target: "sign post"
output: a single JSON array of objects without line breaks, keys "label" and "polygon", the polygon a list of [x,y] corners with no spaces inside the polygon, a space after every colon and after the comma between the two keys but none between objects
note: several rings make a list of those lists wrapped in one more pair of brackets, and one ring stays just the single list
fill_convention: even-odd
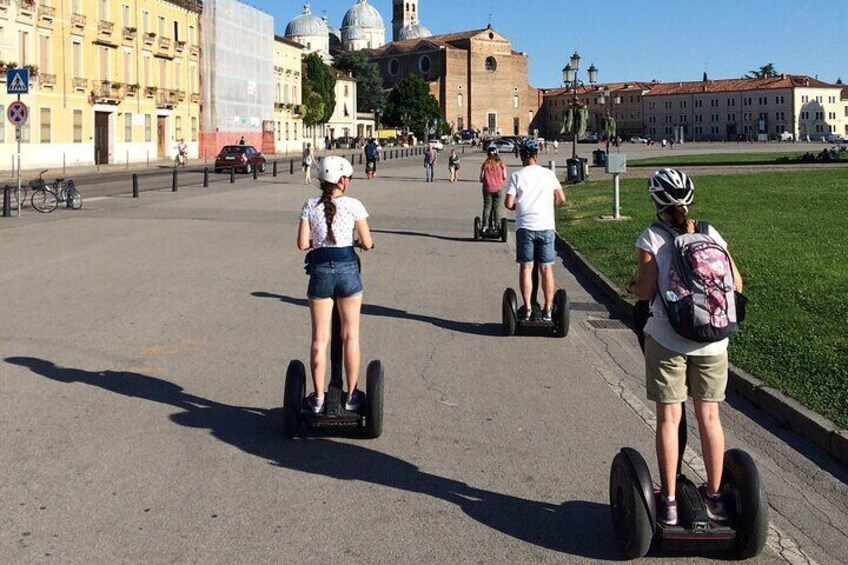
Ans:
[{"label": "sign post", "polygon": [[612,216],[604,216],[600,219],[605,220],[619,221],[631,219],[628,217],[620,215],[620,175],[627,172],[626,163],[627,165],[626,154],[607,154],[606,172],[613,175],[613,191]]},{"label": "sign post", "polygon": [[21,149],[21,138],[22,136],[21,127],[25,125],[28,119],[29,108],[20,101],[21,94],[28,94],[29,90],[29,69],[23,68],[21,69],[7,69],[7,94],[12,94],[17,95],[17,101],[9,105],[7,115],[9,120],[16,129],[17,153],[17,217],[20,217],[23,204],[21,201],[21,165],[20,161]]}]

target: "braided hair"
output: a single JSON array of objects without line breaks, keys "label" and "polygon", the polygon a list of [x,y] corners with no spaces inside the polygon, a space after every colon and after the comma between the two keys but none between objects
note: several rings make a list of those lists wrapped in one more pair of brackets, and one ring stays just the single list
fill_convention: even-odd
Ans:
[{"label": "braided hair", "polygon": [[336,243],[336,239],[333,230],[333,223],[337,209],[332,197],[333,192],[339,187],[335,184],[332,184],[328,182],[324,182],[321,184],[322,194],[318,202],[324,205],[324,213],[327,231],[327,239],[333,243]]}]

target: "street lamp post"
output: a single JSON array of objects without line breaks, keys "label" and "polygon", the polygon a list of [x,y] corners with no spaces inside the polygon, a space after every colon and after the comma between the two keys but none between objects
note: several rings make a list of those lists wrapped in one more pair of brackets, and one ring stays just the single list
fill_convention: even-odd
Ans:
[{"label": "street lamp post", "polygon": [[[578,53],[574,52],[571,57],[569,63],[562,69],[563,77],[563,82],[567,88],[571,89],[572,93],[571,108],[573,118],[576,117],[577,111],[580,107],[578,93],[578,88],[585,85],[578,77],[579,68],[581,59]],[[598,68],[591,64],[588,70],[588,77],[590,85],[594,85],[597,79]],[[573,129],[573,150],[572,159],[576,159],[577,155],[577,130],[575,126]]]}]

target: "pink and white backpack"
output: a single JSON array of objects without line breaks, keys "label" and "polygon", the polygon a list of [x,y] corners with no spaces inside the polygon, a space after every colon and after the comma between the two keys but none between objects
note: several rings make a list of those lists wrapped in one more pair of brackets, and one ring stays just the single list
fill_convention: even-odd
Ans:
[{"label": "pink and white backpack", "polygon": [[670,323],[677,333],[686,338],[698,342],[715,342],[729,337],[738,331],[738,324],[734,282],[730,256],[709,234],[709,224],[698,221],[695,227],[695,233],[678,233],[665,224],[656,221],[653,225],[673,238],[672,264],[667,277],[660,277],[657,282],[660,297],[663,302]]}]

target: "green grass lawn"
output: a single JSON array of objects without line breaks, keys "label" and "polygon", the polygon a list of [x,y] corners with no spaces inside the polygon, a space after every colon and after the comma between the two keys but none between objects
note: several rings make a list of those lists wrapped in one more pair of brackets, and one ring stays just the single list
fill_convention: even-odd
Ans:
[{"label": "green grass lawn", "polygon": [[[746,294],[750,299],[747,318],[739,333],[731,340],[731,361],[835,422],[844,429],[848,429],[848,218],[848,172],[842,170],[798,171],[695,178],[697,196],[690,216],[711,222],[725,238],[743,276]],[[634,218],[630,221],[615,223],[598,222],[595,218],[611,212],[611,182],[606,181],[565,188],[568,202],[558,213],[558,232],[621,288],[635,273],[635,238],[655,217],[644,179],[622,181],[621,196],[622,214]]]},{"label": "green grass lawn", "polygon": [[[633,167],[649,167],[664,166],[675,167],[698,166],[736,166],[767,165],[776,164],[780,158],[797,159],[807,151],[798,151],[779,152],[769,153],[743,153],[676,155],[667,151],[662,153],[661,156],[641,159],[628,160],[627,165]],[[808,151],[816,154],[820,153],[827,146],[823,145],[818,146],[812,145]]]}]

